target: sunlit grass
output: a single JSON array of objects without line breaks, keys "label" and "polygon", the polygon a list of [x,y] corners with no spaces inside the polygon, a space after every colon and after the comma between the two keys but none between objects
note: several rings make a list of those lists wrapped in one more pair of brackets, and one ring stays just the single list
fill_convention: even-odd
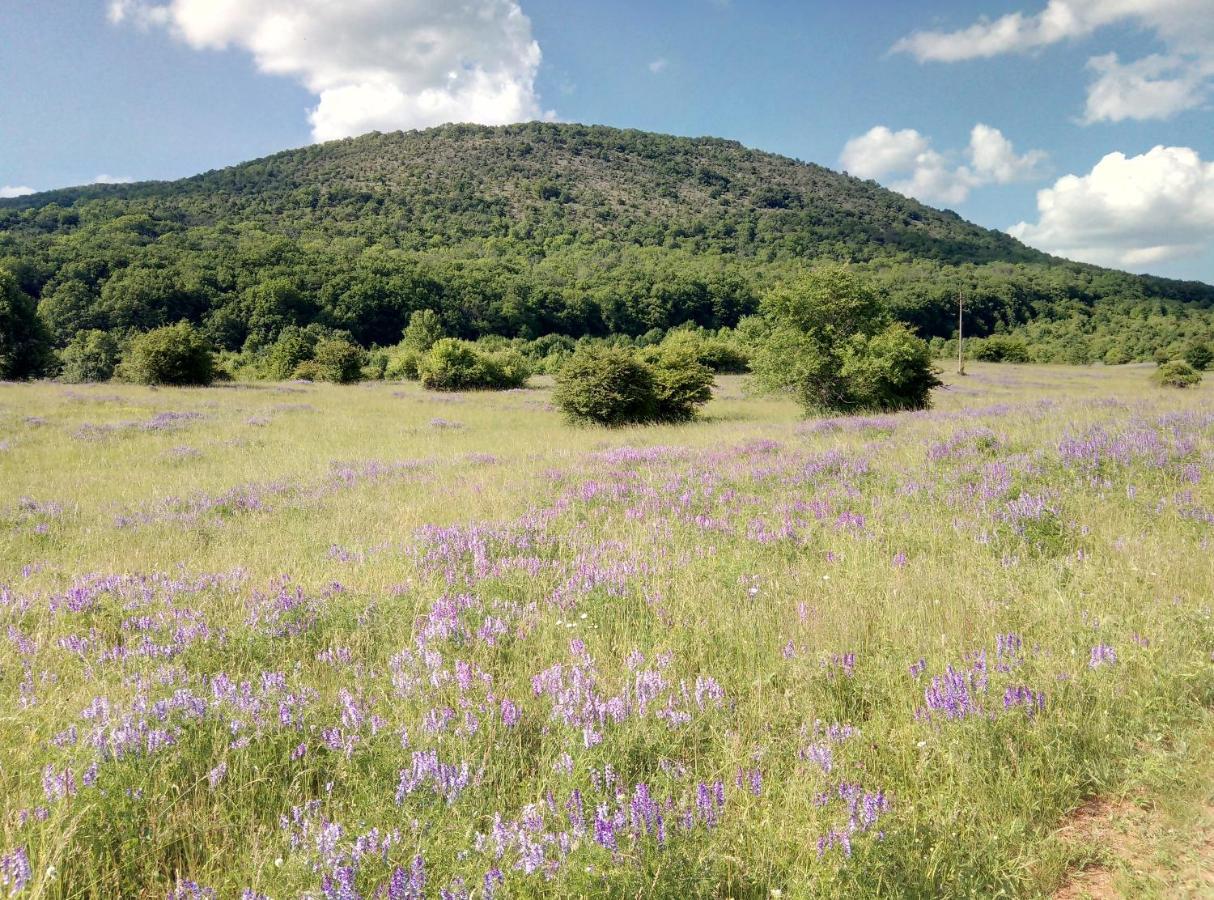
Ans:
[{"label": "sunlit grass", "polygon": [[1151,385],[1146,368],[977,367],[951,382],[928,413],[804,422],[791,402],[746,396],[741,379],[725,377],[700,423],[613,431],[568,427],[548,405],[548,385],[504,394],[430,395],[411,385],[258,385],[186,390],[41,385],[0,387],[0,628],[0,856],[32,866],[26,890],[46,896],[162,896],[195,882],[222,895],[404,896],[420,857],[426,894],[647,896],[1033,896],[1054,886],[1068,861],[1050,833],[1082,799],[1123,787],[1148,746],[1210,729],[1213,688],[1214,388],[1171,392]]}]

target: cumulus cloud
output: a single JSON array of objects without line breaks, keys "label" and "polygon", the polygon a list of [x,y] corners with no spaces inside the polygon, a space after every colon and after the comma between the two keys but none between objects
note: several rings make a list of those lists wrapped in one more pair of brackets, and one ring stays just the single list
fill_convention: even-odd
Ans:
[{"label": "cumulus cloud", "polygon": [[668,67],[669,63],[667,59],[659,57],[648,64],[648,68],[651,73],[656,75],[661,73]]},{"label": "cumulus cloud", "polygon": [[1105,155],[1087,175],[1066,175],[1051,187],[1037,192],[1038,222],[1020,222],[1008,232],[1029,244],[1056,254],[1089,263],[1139,269],[1163,261],[1202,253],[1214,246],[1214,162],[1204,162],[1196,151],[1190,148],[1157,146],[1143,155],[1128,157],[1119,151]]},{"label": "cumulus cloud", "polygon": [[534,85],[542,54],[532,34],[530,21],[514,0],[265,0],[110,0],[110,21],[166,30],[195,49],[239,48],[251,53],[261,72],[295,78],[318,98],[309,116],[315,140],[327,140],[374,130],[423,127],[453,121],[499,124],[544,117]]},{"label": "cumulus cloud", "polygon": [[917,31],[897,41],[892,51],[909,53],[920,61],[954,62],[1031,51],[1058,43],[1088,37],[1103,27],[1118,24],[1133,24],[1153,33],[1167,48],[1167,54],[1154,54],[1123,65],[1113,53],[1091,58],[1087,67],[1096,74],[1089,88],[1084,121],[1088,123],[1128,119],[1160,119],[1203,104],[1214,76],[1214,0],[1051,0],[1038,14],[1011,13],[994,20],[983,19],[972,25],[955,31]]},{"label": "cumulus cloud", "polygon": [[27,186],[20,186],[0,185],[0,199],[14,198],[36,193],[35,189]]},{"label": "cumulus cloud", "polygon": [[864,134],[848,141],[839,157],[842,167],[853,175],[881,181],[900,193],[928,202],[955,204],[964,202],[972,189],[994,183],[1007,183],[1040,177],[1047,155],[1038,149],[1018,156],[1011,142],[998,129],[979,123],[972,130],[966,154],[969,164],[953,165],[945,155],[931,148],[931,140],[914,129],[892,130],[884,126],[876,126]]},{"label": "cumulus cloud", "polygon": [[1211,72],[1206,65],[1186,62],[1177,58],[1157,54],[1123,65],[1115,52],[1089,59],[1088,68],[1098,75],[1089,87],[1084,122],[1165,119],[1202,103],[1206,92],[1205,80]]},{"label": "cumulus cloud", "polygon": [[93,184],[126,184],[131,183],[135,180],[128,176],[115,176],[107,174],[98,174],[92,181]]}]

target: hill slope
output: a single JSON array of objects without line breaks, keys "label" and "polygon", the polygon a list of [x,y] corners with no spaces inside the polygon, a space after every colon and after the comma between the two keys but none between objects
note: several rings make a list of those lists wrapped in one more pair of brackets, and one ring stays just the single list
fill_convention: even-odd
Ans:
[{"label": "hill slope", "polygon": [[1178,316],[1214,306],[1214,287],[1133,276],[1055,259],[1013,239],[858,179],[723,140],[681,138],[611,128],[533,123],[495,128],[459,125],[408,133],[376,134],[294,150],[179,181],[81,187],[0,201],[0,260],[35,298],[60,343],[81,327],[138,329],[184,317],[203,322],[220,345],[233,349],[290,321],[344,327],[365,343],[395,341],[412,308],[437,307],[452,330],[460,334],[639,333],[691,321],[709,327],[729,325],[754,308],[764,285],[797,266],[823,259],[850,260],[883,282],[895,310],[930,336],[950,334],[955,291],[965,289],[978,333],[1044,319],[1064,319],[1148,303],[1152,312]]}]

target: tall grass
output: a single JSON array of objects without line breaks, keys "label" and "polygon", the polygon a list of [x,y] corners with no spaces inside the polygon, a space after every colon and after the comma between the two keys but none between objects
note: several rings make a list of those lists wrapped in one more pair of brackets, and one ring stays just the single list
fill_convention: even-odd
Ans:
[{"label": "tall grass", "polygon": [[434,397],[408,385],[169,388],[2,386],[0,397],[0,893],[50,897],[539,896],[1031,896],[1050,890],[1068,863],[1051,832],[1085,798],[1120,789],[1150,748],[1210,727],[1214,688],[1214,389],[1172,392],[1151,385],[1145,370],[981,366],[940,393],[933,412],[801,422],[790,402],[744,397],[740,380],[725,378],[701,423],[610,431],[567,427],[548,405],[547,389]]}]

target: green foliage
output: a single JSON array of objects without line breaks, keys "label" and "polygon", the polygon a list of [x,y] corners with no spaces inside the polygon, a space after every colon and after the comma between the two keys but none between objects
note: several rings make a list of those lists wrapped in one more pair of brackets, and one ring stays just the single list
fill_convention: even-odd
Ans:
[{"label": "green foliage", "polygon": [[444,338],[437,341],[418,363],[418,372],[422,385],[427,389],[445,391],[480,390],[500,390],[521,387],[531,373],[519,354],[499,354],[480,350],[472,343],[451,338]]},{"label": "green foliage", "polygon": [[854,335],[840,354],[841,363],[840,375],[846,387],[848,408],[888,411],[923,409],[930,406],[932,390],[940,385],[927,343],[914,335],[904,324],[895,321],[873,336]]},{"label": "green foliage", "polygon": [[33,300],[22,291],[14,275],[0,267],[0,379],[7,380],[25,379],[43,374],[51,361],[49,340],[46,330],[38,316]]},{"label": "green foliage", "polygon": [[263,370],[266,377],[272,380],[284,380],[293,377],[300,364],[312,359],[317,344],[322,336],[314,329],[305,329],[298,326],[287,326],[280,334],[269,350],[263,364]]},{"label": "green foliage", "polygon": [[107,381],[112,377],[120,357],[119,343],[112,334],[96,329],[90,329],[79,332],[59,354],[61,365],[60,377],[67,383],[101,382]]},{"label": "green foliage", "polygon": [[423,355],[420,351],[410,348],[398,348],[391,354],[383,375],[386,380],[409,380],[414,381],[420,378],[419,366]]},{"label": "green foliage", "polygon": [[215,365],[211,345],[195,327],[184,321],[175,325],[161,327],[138,335],[132,339],[123,355],[115,374],[124,381],[149,385],[209,385],[215,378]]},{"label": "green foliage", "polygon": [[972,341],[967,348],[968,354],[975,360],[991,362],[1026,363],[1031,359],[1028,345],[1022,337],[997,334],[986,338]]},{"label": "green foliage", "polygon": [[651,364],[657,361],[665,350],[678,348],[692,354],[698,362],[714,372],[734,374],[745,372],[749,367],[749,354],[741,342],[733,335],[726,337],[724,332],[717,334],[701,329],[677,329],[671,331],[657,342],[646,345],[645,341],[648,336],[638,339],[637,343],[642,347],[641,358]]},{"label": "green foliage", "polygon": [[[0,201],[0,261],[37,305],[57,348],[83,329],[100,328],[118,337],[184,319],[200,327],[217,348],[242,355],[233,365],[249,376],[289,377],[296,365],[264,367],[265,353],[289,327],[320,328],[347,334],[363,347],[407,344],[424,351],[442,335],[474,340],[491,334],[527,341],[549,335],[642,337],[647,347],[686,327],[705,330],[701,362],[717,371],[737,371],[744,363],[720,332],[752,316],[771,285],[789,284],[805,261],[842,260],[869,280],[887,313],[929,339],[953,337],[957,293],[965,293],[967,336],[1005,335],[1024,342],[1033,361],[1147,360],[1162,346],[1177,352],[1214,332],[1214,287],[1131,275],[1062,261],[862,180],[720,140],[683,138],[569,124],[532,123],[498,128],[451,126],[404,134],[373,134],[292,151],[178,182],[86,187]],[[551,354],[520,349],[540,369],[553,370],[571,350]]]},{"label": "green foliage", "polygon": [[693,347],[684,343],[661,347],[649,364],[627,349],[600,344],[587,344],[579,348],[558,370],[553,401],[570,421],[615,426],[661,421],[678,422],[693,419],[698,409],[712,398],[713,372],[699,362]]},{"label": "green foliage", "polygon": [[807,412],[920,409],[930,405],[930,391],[940,384],[932,367],[930,347],[901,323],[891,323],[871,285],[842,266],[830,266],[803,274],[787,284],[775,287],[763,301],[763,312],[771,327],[770,334],[755,350],[751,363],[757,386],[770,392],[792,392]]},{"label": "green foliage", "polygon": [[713,370],[702,364],[693,346],[675,344],[664,346],[650,367],[653,377],[653,390],[656,403],[656,418],[667,421],[685,421],[694,418],[698,409],[712,398]]},{"label": "green foliage", "polygon": [[346,339],[339,337],[327,337],[316,342],[311,359],[298,364],[293,377],[344,384],[359,381],[367,358],[361,347]]},{"label": "green foliage", "polygon": [[1154,378],[1161,386],[1185,389],[1197,385],[1202,381],[1202,374],[1186,362],[1182,360],[1173,360],[1160,366],[1154,374]]},{"label": "green foliage", "polygon": [[428,352],[436,342],[446,336],[445,331],[438,313],[430,309],[421,309],[413,312],[404,333],[402,343],[407,347],[421,353]]},{"label": "green foliage", "polygon": [[1197,371],[1207,371],[1214,363],[1214,350],[1209,343],[1194,342],[1185,349],[1183,356],[1184,361]]},{"label": "green foliage", "polygon": [[657,418],[657,402],[653,370],[628,350],[603,346],[589,346],[578,349],[557,373],[553,401],[570,421],[615,426],[648,422]]}]

